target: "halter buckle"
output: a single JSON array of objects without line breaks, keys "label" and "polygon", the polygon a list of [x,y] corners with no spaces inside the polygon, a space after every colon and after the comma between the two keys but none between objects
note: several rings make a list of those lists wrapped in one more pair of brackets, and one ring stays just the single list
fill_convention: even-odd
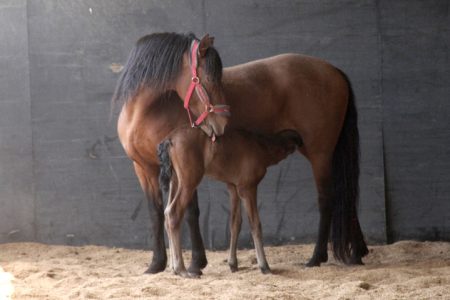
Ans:
[{"label": "halter buckle", "polygon": [[200,82],[200,80],[198,76],[193,76],[191,79],[192,82],[196,84],[199,84]]}]

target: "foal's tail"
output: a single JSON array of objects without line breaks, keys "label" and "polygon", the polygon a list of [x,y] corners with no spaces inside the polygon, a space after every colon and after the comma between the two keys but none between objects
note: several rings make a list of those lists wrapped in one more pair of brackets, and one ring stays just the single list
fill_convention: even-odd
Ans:
[{"label": "foal's tail", "polygon": [[360,172],[359,165],[360,152],[359,145],[359,135],[357,123],[357,113],[354,101],[354,94],[348,77],[341,71],[348,84],[349,88],[349,97],[346,115],[342,129],[334,152],[333,159],[332,172],[334,195],[332,218],[332,241],[334,257],[346,263],[362,263],[360,258],[369,253],[362,233],[357,215],[359,192],[359,176]]},{"label": "foal's tail", "polygon": [[158,145],[157,154],[159,159],[160,165],[159,183],[161,188],[163,192],[167,193],[168,192],[171,179],[172,175],[172,165],[170,156],[169,151],[171,144],[170,140],[165,140]]}]

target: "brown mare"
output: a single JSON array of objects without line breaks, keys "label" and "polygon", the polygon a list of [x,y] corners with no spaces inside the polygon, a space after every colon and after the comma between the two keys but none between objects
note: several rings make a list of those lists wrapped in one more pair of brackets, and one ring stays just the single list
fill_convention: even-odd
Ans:
[{"label": "brown mare", "polygon": [[[212,46],[213,39],[206,36],[198,43],[198,77],[192,76],[191,51],[195,36],[170,33],[150,34],[140,39],[132,50],[116,87],[113,103],[123,103],[118,122],[118,132],[120,140],[127,154],[133,161],[136,173],[148,200],[153,234],[153,261],[147,272],[154,273],[164,270],[167,260],[164,239],[164,212],[160,188],[158,183],[159,165],[157,154],[157,146],[173,129],[190,122],[182,103],[191,88],[193,82],[203,86],[210,101],[213,105],[228,104],[231,108],[231,118],[219,113],[209,113],[199,126],[210,136],[221,136],[225,130],[224,126],[268,134],[290,129],[299,133],[304,144],[299,150],[311,163],[317,190],[320,215],[318,239],[312,257],[306,266],[317,266],[328,260],[327,247],[331,227],[334,256],[346,263],[362,264],[361,258],[368,252],[359,223],[357,212],[359,165],[359,141],[357,125],[357,114],[349,81],[340,70],[320,59],[296,54],[286,54],[223,69],[219,54]],[[200,274],[207,263],[198,223],[199,212],[196,192],[186,212],[186,219],[190,229],[192,245],[192,260],[188,272]],[[193,115],[205,117],[205,99],[198,92],[192,94],[189,107]],[[213,109],[206,105],[208,111]]]},{"label": "brown mare", "polygon": [[301,145],[301,138],[295,131],[286,130],[274,135],[268,136],[259,135],[239,130],[231,130],[214,142],[202,131],[187,127],[181,127],[173,131],[158,147],[158,154],[161,164],[160,183],[162,188],[167,192],[170,183],[170,189],[165,213],[166,219],[165,223],[168,234],[171,253],[171,267],[175,273],[185,277],[198,276],[197,274],[189,274],[185,268],[182,255],[180,233],[180,225],[186,208],[192,200],[192,196],[205,174],[227,184],[230,196],[231,208],[231,235],[230,252],[228,262],[232,271],[237,271],[236,246],[241,224],[240,203],[242,199],[248,216],[256,252],[257,260],[262,273],[270,273],[270,269],[265,256],[263,245],[261,225],[257,209],[257,186],[264,176],[268,166],[276,164],[293,152]]}]

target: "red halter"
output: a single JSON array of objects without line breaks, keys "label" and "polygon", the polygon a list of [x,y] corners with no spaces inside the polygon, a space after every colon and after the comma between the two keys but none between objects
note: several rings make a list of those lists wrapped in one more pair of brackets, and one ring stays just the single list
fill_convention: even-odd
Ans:
[{"label": "red halter", "polygon": [[[196,40],[194,40],[191,45],[190,58],[191,72],[192,78],[184,100],[184,108],[187,110],[190,122],[192,127],[197,127],[205,120],[209,113],[215,113],[221,115],[230,115],[230,110],[229,105],[212,105],[207,92],[201,83],[199,78],[197,74],[198,62],[198,52],[199,42]],[[194,89],[198,96],[201,101],[205,106],[205,111],[199,116],[195,122],[193,120],[191,111],[189,105]]]}]

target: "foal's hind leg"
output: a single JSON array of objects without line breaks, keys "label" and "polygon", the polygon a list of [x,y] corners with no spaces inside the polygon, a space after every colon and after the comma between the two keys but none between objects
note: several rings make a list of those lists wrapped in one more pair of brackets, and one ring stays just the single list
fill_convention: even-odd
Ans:
[{"label": "foal's hind leg", "polygon": [[267,274],[272,273],[267,262],[263,246],[262,235],[262,230],[258,212],[257,207],[257,190],[255,185],[254,187],[242,188],[238,188],[239,195],[244,202],[244,205],[248,215],[249,221],[251,228],[252,235],[255,246],[256,253],[258,264],[260,269],[263,274]]},{"label": "foal's hind leg", "polygon": [[228,189],[230,197],[230,213],[231,217],[230,226],[231,237],[230,238],[230,245],[228,262],[231,272],[236,272],[238,269],[238,263],[236,254],[238,237],[241,229],[242,218],[241,217],[241,206],[239,197],[235,186],[231,184],[228,184]]},{"label": "foal's hind leg", "polygon": [[153,256],[151,264],[145,273],[149,273],[154,274],[162,271],[165,269],[167,262],[167,257],[164,239],[164,217],[162,196],[159,188],[158,177],[159,168],[149,168],[145,170],[135,162],[134,163],[135,172],[148,201],[148,206],[152,230],[153,243]]},{"label": "foal's hind leg", "polygon": [[319,233],[312,258],[309,261],[306,265],[308,267],[320,266],[321,263],[328,261],[327,247],[330,231],[332,212],[332,201],[333,201],[331,173],[331,158],[324,156],[317,156],[312,159],[310,157],[318,195],[318,203],[320,215],[319,228]]}]

